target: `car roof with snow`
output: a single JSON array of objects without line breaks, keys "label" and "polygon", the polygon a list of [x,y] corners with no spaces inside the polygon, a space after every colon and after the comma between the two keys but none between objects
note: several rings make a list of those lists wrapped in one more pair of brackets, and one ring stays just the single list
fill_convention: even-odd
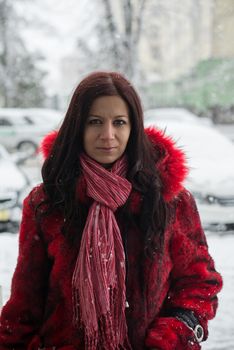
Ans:
[{"label": "car roof with snow", "polygon": [[188,110],[183,108],[156,108],[154,109],[149,109],[144,112],[144,117],[146,122],[151,122],[155,120],[164,120],[179,121],[197,123],[201,123],[203,124],[212,126],[214,124],[213,123],[209,118],[205,117],[200,117],[196,115]]}]

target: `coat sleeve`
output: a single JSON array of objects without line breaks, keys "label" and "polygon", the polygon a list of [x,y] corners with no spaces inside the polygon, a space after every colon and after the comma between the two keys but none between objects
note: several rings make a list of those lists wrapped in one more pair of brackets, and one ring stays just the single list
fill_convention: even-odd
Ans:
[{"label": "coat sleeve", "polygon": [[219,273],[215,269],[214,262],[208,251],[207,241],[203,231],[195,202],[193,196],[185,189],[177,200],[175,220],[173,224],[173,231],[169,246],[172,262],[172,269],[170,277],[170,288],[161,313],[161,317],[157,317],[149,329],[146,340],[146,345],[150,347],[165,350],[197,350],[202,347],[195,340],[193,332],[185,324],[174,317],[171,317],[174,309],[191,310],[204,330],[204,340],[208,337],[207,322],[215,316],[218,303],[217,298],[217,293],[222,289],[222,279]]},{"label": "coat sleeve", "polygon": [[46,293],[47,288],[49,264],[44,243],[38,231],[33,208],[31,207],[30,194],[24,201],[22,219],[19,236],[19,253],[16,267],[12,281],[10,298],[2,310],[0,318],[0,350],[11,349],[25,350],[40,326],[42,320]]}]

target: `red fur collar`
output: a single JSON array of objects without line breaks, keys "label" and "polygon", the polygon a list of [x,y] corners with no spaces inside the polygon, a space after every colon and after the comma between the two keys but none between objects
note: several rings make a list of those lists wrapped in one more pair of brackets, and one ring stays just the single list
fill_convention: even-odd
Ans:
[{"label": "red fur collar", "polygon": [[[188,172],[188,169],[186,165],[186,161],[184,152],[180,149],[176,147],[175,143],[171,137],[166,136],[164,132],[158,129],[152,127],[148,127],[145,131],[151,141],[160,152],[158,153],[163,154],[156,164],[156,166],[160,174],[162,180],[163,186],[163,195],[165,200],[169,201],[178,195],[183,188],[183,182]],[[41,144],[40,150],[46,159],[49,155],[55,139],[57,135],[57,131],[53,131],[44,138]]]},{"label": "red fur collar", "polygon": [[153,127],[150,127],[144,130],[148,136],[153,144],[161,151],[162,156],[157,162],[156,166],[161,176],[162,181],[163,185],[163,195],[165,200],[169,201],[179,194],[179,193],[183,188],[183,183],[188,173],[188,168],[186,164],[186,160],[185,153],[180,149],[176,145],[174,140],[169,136],[165,135],[164,131],[157,129]]}]

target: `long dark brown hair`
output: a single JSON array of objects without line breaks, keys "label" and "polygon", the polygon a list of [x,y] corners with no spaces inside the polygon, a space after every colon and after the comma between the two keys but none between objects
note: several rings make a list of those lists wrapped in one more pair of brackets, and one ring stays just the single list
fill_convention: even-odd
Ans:
[{"label": "long dark brown hair", "polygon": [[[120,74],[115,72],[96,72],[89,75],[81,81],[75,90],[73,95],[63,122],[60,128],[49,157],[46,159],[42,168],[42,175],[45,192],[47,196],[50,208],[62,208],[63,214],[65,218],[65,233],[69,231],[69,226],[75,223],[80,227],[84,224],[83,220],[82,205],[78,203],[75,197],[75,190],[77,179],[81,173],[80,166],[79,156],[83,150],[83,138],[85,123],[87,119],[91,105],[96,98],[103,96],[120,96],[128,105],[131,124],[131,131],[126,150],[129,165],[127,177],[132,184],[134,189],[140,192],[143,198],[142,208],[140,214],[140,225],[145,234],[145,251],[151,255],[158,246],[158,242],[163,240],[163,235],[167,221],[167,209],[161,193],[161,181],[159,175],[156,170],[155,163],[159,155],[152,145],[144,131],[143,116],[143,111],[139,96],[130,82]],[[127,217],[128,206],[126,205],[124,209]]]}]

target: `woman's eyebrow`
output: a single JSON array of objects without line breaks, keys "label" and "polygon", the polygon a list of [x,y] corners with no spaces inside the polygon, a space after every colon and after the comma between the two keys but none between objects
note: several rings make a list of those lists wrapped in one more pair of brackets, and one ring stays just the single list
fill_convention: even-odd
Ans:
[{"label": "woman's eyebrow", "polygon": [[116,118],[121,118],[119,117],[124,118],[128,118],[128,115],[117,115],[113,117]]},{"label": "woman's eyebrow", "polygon": [[[116,115],[112,117],[114,118],[127,118],[130,116],[126,115],[124,115],[120,114],[122,115]],[[89,117],[93,117],[104,118],[104,117],[100,115],[94,114],[91,113],[88,117],[89,119]]]},{"label": "woman's eyebrow", "polygon": [[94,114],[93,115],[92,113],[88,115],[88,118],[92,117],[103,118],[102,116]]}]

